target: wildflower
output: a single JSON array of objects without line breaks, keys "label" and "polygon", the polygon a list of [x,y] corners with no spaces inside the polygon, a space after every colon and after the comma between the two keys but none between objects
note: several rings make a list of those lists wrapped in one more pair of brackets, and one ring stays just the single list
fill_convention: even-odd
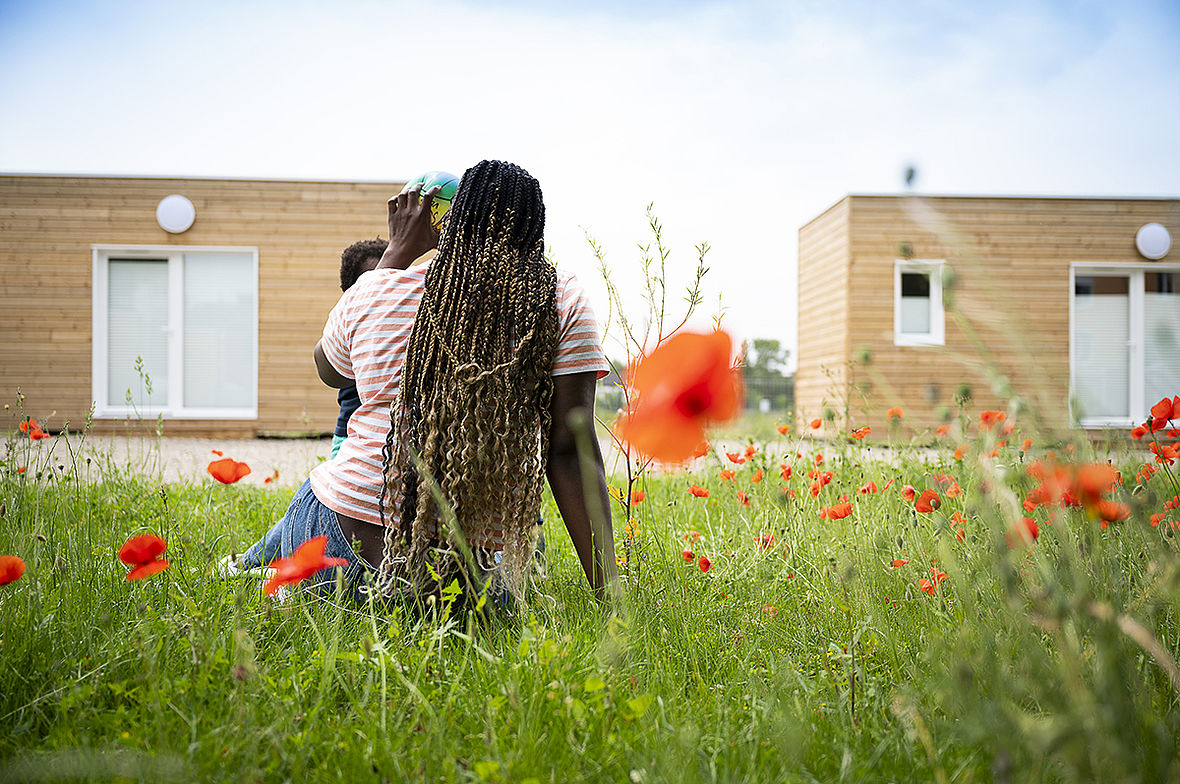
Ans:
[{"label": "wildflower", "polygon": [[750,504],[747,494],[744,492],[739,490],[736,495],[741,505],[748,507]]},{"label": "wildflower", "polygon": [[886,484],[882,490],[887,490],[894,484],[895,480],[895,478],[891,478]]},{"label": "wildflower", "polygon": [[746,447],[744,454],[747,459],[752,458],[757,453],[757,449],[751,444]]},{"label": "wildflower", "polygon": [[908,501],[913,502],[915,498],[916,492],[915,488],[911,485],[906,484],[902,488],[902,494],[904,498]]},{"label": "wildflower", "polygon": [[903,559],[899,558],[892,561],[892,566],[895,568],[899,568],[911,562],[907,559]]},{"label": "wildflower", "polygon": [[746,458],[741,455],[741,453],[733,452],[735,453],[725,452],[726,456],[730,462],[739,465],[746,463]]},{"label": "wildflower", "polygon": [[1119,522],[1125,520],[1130,514],[1130,508],[1125,504],[1109,500],[1105,500],[1098,503],[1095,507],[1098,517],[1105,522]]},{"label": "wildflower", "polygon": [[695,560],[695,555],[691,549],[686,548],[681,553],[682,557],[685,562],[691,562]]},{"label": "wildflower", "polygon": [[772,618],[776,617],[778,613],[778,609],[773,605],[765,605],[762,609],[763,613]]},{"label": "wildflower", "polygon": [[30,419],[23,420],[19,423],[18,428],[19,432],[23,434],[27,434],[34,430],[38,430],[40,428],[36,420]]},{"label": "wildflower", "polygon": [[16,581],[23,575],[26,569],[26,564],[20,557],[11,555],[0,555],[0,585],[5,585]]},{"label": "wildflower", "polygon": [[718,330],[705,334],[684,332],[673,336],[636,364],[631,370],[630,381],[636,393],[635,406],[623,416],[619,429],[620,437],[643,453],[666,462],[679,462],[696,453],[703,439],[705,427],[712,422],[728,420],[738,412],[742,383],[731,367],[732,342],[728,333]]},{"label": "wildflower", "polygon": [[961,511],[955,511],[949,519],[951,523],[958,524],[960,525],[966,522],[966,518]]},{"label": "wildflower", "polygon": [[814,465],[818,466],[823,464],[825,460],[823,453],[819,451],[814,457]]},{"label": "wildflower", "polygon": [[1144,425],[1138,425],[1131,432],[1131,437],[1136,440],[1140,440],[1151,431]]},{"label": "wildflower", "polygon": [[720,469],[720,478],[724,481],[732,481],[735,475],[735,471],[728,469]]},{"label": "wildflower", "polygon": [[29,438],[34,441],[36,441],[47,438],[51,437],[50,435],[39,428],[37,428],[29,431]]},{"label": "wildflower", "polygon": [[1180,446],[1173,444],[1162,444],[1154,442],[1149,445],[1150,451],[1156,455],[1156,463],[1170,465],[1174,464],[1175,460],[1180,457]]},{"label": "wildflower", "polygon": [[844,519],[852,514],[853,506],[850,502],[844,502],[825,507],[821,511],[819,518],[833,520]]},{"label": "wildflower", "polygon": [[623,491],[619,488],[613,485],[608,485],[608,493],[612,499],[622,504],[623,498]]},{"label": "wildflower", "polygon": [[1166,518],[1166,512],[1159,513],[1150,515],[1150,523],[1151,527],[1158,527],[1161,522]]},{"label": "wildflower", "polygon": [[1024,439],[1022,443],[1021,450],[1023,452],[1027,452],[1032,447],[1033,441],[1032,439]]},{"label": "wildflower", "polygon": [[769,533],[763,533],[758,537],[757,541],[759,549],[766,550],[774,546],[776,541],[774,536]]},{"label": "wildflower", "polygon": [[758,469],[751,477],[751,483],[760,483],[764,477],[764,473],[762,469]]},{"label": "wildflower", "polygon": [[1006,533],[1005,538],[1007,544],[1009,548],[1014,548],[1020,545],[1026,545],[1030,544],[1036,540],[1039,534],[1037,521],[1031,517],[1023,517],[1019,522],[1012,525]]},{"label": "wildflower", "polygon": [[815,430],[820,428],[822,424],[822,419],[817,418],[810,421],[809,425],[811,429]]},{"label": "wildflower", "polygon": [[1006,412],[995,410],[984,411],[980,415],[980,428],[984,430],[989,430],[996,425],[1002,423],[1006,420]]},{"label": "wildflower", "polygon": [[951,476],[939,473],[934,473],[932,479],[941,487],[945,487],[954,483],[955,479]]},{"label": "wildflower", "polygon": [[789,433],[790,429],[789,425],[785,424],[781,424],[777,426],[778,433],[785,435]]},{"label": "wildflower", "polygon": [[951,426],[950,424],[945,424],[937,427],[936,434],[939,436],[947,435],[950,432]]},{"label": "wildflower", "polygon": [[863,440],[867,436],[871,434],[871,427],[865,426],[856,430],[851,433],[852,438],[859,440]]},{"label": "wildflower", "polygon": [[698,560],[698,566],[702,572],[708,572],[711,567],[711,561],[706,555],[701,555]]},{"label": "wildflower", "polygon": [[858,493],[864,495],[862,494],[878,493],[878,488],[874,482],[870,481],[858,488]]},{"label": "wildflower", "polygon": [[698,458],[703,457],[709,452],[710,446],[709,442],[706,440],[702,440],[694,449],[691,454],[691,458]]},{"label": "wildflower", "polygon": [[1170,400],[1165,397],[1151,407],[1150,411],[1152,416],[1151,431],[1162,429],[1170,419],[1180,419],[1180,395],[1179,395]]},{"label": "wildflower", "polygon": [[695,542],[700,540],[702,536],[700,532],[695,530],[691,530],[682,536],[682,539],[687,542]]},{"label": "wildflower", "polygon": [[692,495],[701,498],[705,498],[709,496],[709,491],[695,484],[692,484],[688,491]]},{"label": "wildflower", "polygon": [[264,483],[267,484],[271,483],[277,480],[279,476],[279,472],[277,468],[276,468],[271,476],[264,479]]},{"label": "wildflower", "polygon": [[211,453],[219,457],[225,456],[224,455],[224,454],[221,450],[211,449]]},{"label": "wildflower", "polygon": [[792,466],[785,464],[780,464],[780,475],[783,480],[786,481],[790,480],[792,473]]},{"label": "wildflower", "polygon": [[966,454],[968,448],[967,444],[961,444],[954,450],[953,457],[956,461],[961,461]]},{"label": "wildflower", "polygon": [[941,506],[941,499],[936,491],[928,489],[922,492],[915,502],[915,509],[920,513],[930,513]]},{"label": "wildflower", "polygon": [[1006,423],[1000,430],[1001,435],[1005,437],[1010,436],[1014,432],[1015,426],[1013,423]]},{"label": "wildflower", "polygon": [[637,505],[645,500],[645,495],[644,491],[640,489],[636,489],[631,492],[630,500],[632,505]]},{"label": "wildflower", "polygon": [[133,567],[126,577],[127,581],[139,580],[163,571],[169,567],[170,561],[161,558],[167,547],[166,541],[149,533],[130,538],[120,549],[118,553],[119,560],[129,566]]},{"label": "wildflower", "polygon": [[1084,506],[1091,507],[1098,503],[1103,496],[1111,492],[1120,479],[1119,472],[1112,465],[1105,463],[1083,465],[1078,469],[1072,490],[1074,495]]},{"label": "wildflower", "polygon": [[223,458],[209,463],[207,469],[210,475],[223,484],[231,484],[235,483],[252,472],[246,463],[233,460],[232,458]]},{"label": "wildflower", "polygon": [[268,596],[274,596],[281,586],[296,584],[324,569],[348,565],[348,561],[340,558],[329,558],[324,555],[328,541],[327,536],[318,536],[303,542],[289,558],[281,558],[273,561],[271,565],[276,571],[263,587]]},{"label": "wildflower", "polygon": [[21,466],[16,469],[16,470],[18,474],[23,474],[27,472],[27,466]]},{"label": "wildflower", "polygon": [[886,417],[891,420],[903,418],[904,414],[903,410],[900,406],[896,406],[889,409],[886,413]]},{"label": "wildflower", "polygon": [[947,578],[947,574],[937,569],[937,567],[931,567],[932,579],[923,578],[919,580],[919,586],[921,590],[931,595],[935,595],[936,589]]},{"label": "wildflower", "polygon": [[955,498],[961,496],[963,491],[957,481],[951,484],[945,491],[945,495],[949,498]]}]

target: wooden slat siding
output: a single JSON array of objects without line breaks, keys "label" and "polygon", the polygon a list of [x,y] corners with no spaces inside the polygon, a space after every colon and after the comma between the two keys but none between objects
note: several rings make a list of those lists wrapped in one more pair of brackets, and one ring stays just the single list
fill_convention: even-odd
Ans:
[{"label": "wooden slat siding", "polygon": [[849,350],[849,329],[848,232],[849,202],[846,198],[800,229],[798,260],[798,323],[799,345],[795,391],[797,427],[808,419],[820,416],[825,403],[834,407],[842,404],[846,379],[845,365]]},{"label": "wooden slat siding", "polygon": [[[184,246],[256,246],[259,254],[259,415],[257,420],[166,420],[165,434],[235,438],[261,434],[330,432],[337,414],[335,392],[318,381],[310,354],[328,312],[339,296],[339,252],[356,240],[386,235],[385,201],[402,183],[298,182],[162,178],[0,176],[0,396],[12,405],[18,385],[25,396],[24,409],[56,429],[68,420],[75,429],[84,421],[91,400],[91,273],[93,244]],[[181,235],[168,234],[157,225],[154,212],[161,197],[178,192],[192,200],[198,213],[193,227]],[[126,427],[122,419],[95,421],[95,433],[123,433]]]},{"label": "wooden slat siding", "polygon": [[[893,346],[893,266],[899,242],[909,243],[916,259],[946,259],[958,276],[953,296],[993,359],[995,368],[1056,427],[1066,423],[1069,370],[1069,267],[1072,262],[1145,263],[1134,247],[1135,231],[1146,222],[1159,221],[1175,236],[1180,235],[1180,199],[1089,199],[933,197],[924,201],[949,221],[964,241],[962,247],[913,223],[901,197],[853,195],[850,199],[851,302],[856,315],[850,337],[850,352],[865,348],[872,352],[872,368],[855,368],[851,384],[873,383],[873,395],[857,421],[885,433],[884,411],[897,404],[906,410],[906,432],[936,426],[935,410],[939,403],[953,407],[952,397],[961,382],[972,386],[971,414],[1006,404],[992,389],[992,378],[973,342],[947,313],[945,349]],[[927,392],[936,385],[938,401],[932,405]],[[800,330],[800,359],[805,334]],[[1175,248],[1165,260],[1176,259]]]}]

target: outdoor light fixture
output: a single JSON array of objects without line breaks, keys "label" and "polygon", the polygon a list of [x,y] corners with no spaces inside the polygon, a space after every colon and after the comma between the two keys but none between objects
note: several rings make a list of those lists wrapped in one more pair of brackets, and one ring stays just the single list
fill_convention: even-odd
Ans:
[{"label": "outdoor light fixture", "polygon": [[1160,223],[1152,222],[1144,225],[1137,231],[1135,242],[1138,252],[1147,259],[1156,260],[1160,259],[1167,255],[1171,246],[1171,238],[1167,229]]},{"label": "outdoor light fixture", "polygon": [[195,208],[191,200],[182,195],[174,194],[164,197],[158,204],[156,211],[157,222],[165,231],[175,234],[182,233],[191,227],[195,219]]}]

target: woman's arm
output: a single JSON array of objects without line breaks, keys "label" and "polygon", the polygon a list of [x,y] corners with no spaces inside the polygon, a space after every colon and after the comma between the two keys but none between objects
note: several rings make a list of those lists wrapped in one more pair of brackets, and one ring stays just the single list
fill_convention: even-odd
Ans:
[{"label": "woman's arm", "polygon": [[[547,477],[559,510],[576,550],[589,583],[598,599],[605,598],[606,587],[617,579],[617,572],[610,509],[603,462],[598,440],[593,431],[593,412],[596,382],[596,372],[554,376],[554,390],[551,407],[552,420],[547,461]],[[570,414],[579,412],[589,431],[583,440],[588,448],[585,458],[589,463],[584,467],[579,459],[578,436],[570,422]]]}]

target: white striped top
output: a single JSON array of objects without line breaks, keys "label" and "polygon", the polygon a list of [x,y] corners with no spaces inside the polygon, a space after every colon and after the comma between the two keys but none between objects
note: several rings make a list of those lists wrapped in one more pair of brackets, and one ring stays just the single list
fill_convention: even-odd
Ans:
[{"label": "white striped top", "polygon": [[[376,270],[367,272],[344,294],[328,316],[321,343],[327,360],[344,377],[355,379],[361,404],[348,422],[348,435],[335,458],[316,467],[309,476],[314,494],[325,506],[344,515],[375,524],[381,523],[377,504],[382,478],[382,451],[390,426],[390,407],[396,397],[408,341],[423,290],[428,263],[404,270]],[[593,371],[601,378],[610,370],[599,339],[597,322],[584,291],[572,274],[558,271],[557,291],[559,318],[559,336],[552,376]]]}]

